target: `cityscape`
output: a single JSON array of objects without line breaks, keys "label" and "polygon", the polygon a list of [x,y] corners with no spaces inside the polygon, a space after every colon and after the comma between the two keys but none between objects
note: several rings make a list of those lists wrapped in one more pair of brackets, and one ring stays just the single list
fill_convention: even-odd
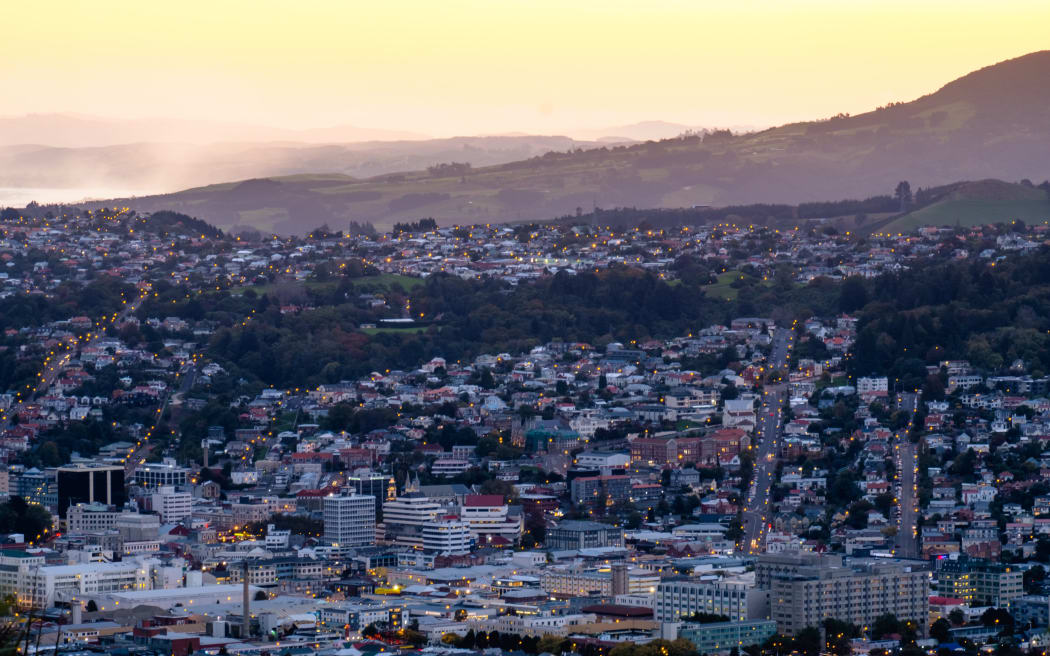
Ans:
[{"label": "cityscape", "polygon": [[[965,6],[945,29],[937,2],[879,7],[793,2],[719,8],[657,0],[649,7],[580,2],[432,7],[416,2],[152,7],[103,0],[92,13],[71,3],[46,21],[35,8],[11,9],[11,20],[53,46],[28,53],[21,27],[0,50],[22,53],[0,80],[12,93],[11,114],[0,121],[0,656],[981,656],[1046,656],[1050,645],[1050,296],[1050,51],[1037,51],[1047,8],[1009,0],[1010,8]],[[884,28],[925,29],[929,43],[900,45],[908,68],[889,58]],[[911,100],[868,106],[873,85]],[[726,73],[706,69],[724,56]],[[765,84],[768,104],[751,100]]]}]

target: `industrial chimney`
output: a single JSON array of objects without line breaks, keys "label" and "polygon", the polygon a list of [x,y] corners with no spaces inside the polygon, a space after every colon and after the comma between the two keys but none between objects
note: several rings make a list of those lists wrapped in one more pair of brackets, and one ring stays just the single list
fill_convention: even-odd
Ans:
[{"label": "industrial chimney", "polygon": [[614,598],[617,596],[627,594],[628,590],[628,569],[626,563],[614,563],[611,568],[612,572],[611,590]]}]

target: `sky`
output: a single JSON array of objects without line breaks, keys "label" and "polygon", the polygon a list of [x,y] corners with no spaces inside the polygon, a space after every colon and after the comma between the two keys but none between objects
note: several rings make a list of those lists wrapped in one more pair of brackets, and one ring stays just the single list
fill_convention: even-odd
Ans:
[{"label": "sky", "polygon": [[1021,0],[907,0],[628,0],[181,0],[174,2],[53,0],[0,3],[0,82],[2,115],[61,112],[123,118],[176,117],[235,121],[294,128],[321,127],[340,124],[420,132],[435,136],[521,132],[554,134],[654,119],[699,126],[762,126],[869,110],[889,102],[912,100],[972,70],[1049,46],[1050,2]]}]

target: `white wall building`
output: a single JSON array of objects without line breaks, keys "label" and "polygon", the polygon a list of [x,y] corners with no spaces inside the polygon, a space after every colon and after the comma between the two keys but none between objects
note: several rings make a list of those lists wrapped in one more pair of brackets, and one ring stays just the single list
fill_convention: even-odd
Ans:
[{"label": "white wall building", "polygon": [[342,546],[362,546],[374,544],[376,520],[375,515],[375,499],[371,495],[327,496],[324,501],[324,514],[325,538],[328,542]]}]

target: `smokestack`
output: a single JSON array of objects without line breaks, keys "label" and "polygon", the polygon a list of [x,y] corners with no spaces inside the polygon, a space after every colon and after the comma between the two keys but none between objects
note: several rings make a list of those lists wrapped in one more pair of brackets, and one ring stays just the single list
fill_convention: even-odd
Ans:
[{"label": "smokestack", "polygon": [[203,467],[207,468],[209,464],[209,440],[204,438],[201,442]]},{"label": "smokestack", "polygon": [[250,635],[250,599],[249,576],[248,562],[246,558],[242,563],[243,593],[243,613],[241,639],[247,639]]},{"label": "smokestack", "polygon": [[626,563],[616,563],[612,565],[612,593],[613,597],[626,594],[628,590],[628,572]]}]

